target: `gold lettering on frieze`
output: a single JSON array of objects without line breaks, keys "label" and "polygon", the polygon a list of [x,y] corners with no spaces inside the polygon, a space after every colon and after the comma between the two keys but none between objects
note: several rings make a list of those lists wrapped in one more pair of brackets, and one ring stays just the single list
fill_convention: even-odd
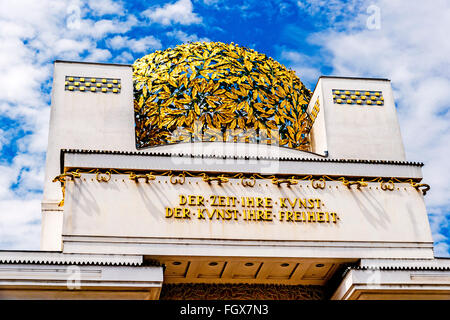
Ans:
[{"label": "gold lettering on frieze", "polygon": [[165,216],[166,218],[170,218],[172,217],[178,219],[190,219],[190,213],[191,213],[189,208],[175,207],[174,208],[166,207],[165,212],[166,210],[166,214]]},{"label": "gold lettering on frieze", "polygon": [[281,197],[277,198],[267,197],[240,197],[224,195],[198,195],[180,194],[178,200],[177,207],[165,207],[165,218],[183,220],[181,219],[193,220],[191,219],[218,221],[268,222],[282,222],[328,224],[336,224],[340,219],[338,214],[330,209],[324,210],[325,202],[318,198],[297,198]]}]

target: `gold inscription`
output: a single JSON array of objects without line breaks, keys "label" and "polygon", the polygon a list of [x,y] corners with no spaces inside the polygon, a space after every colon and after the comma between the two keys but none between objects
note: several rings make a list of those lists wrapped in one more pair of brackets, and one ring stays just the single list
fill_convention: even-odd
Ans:
[{"label": "gold inscription", "polygon": [[266,222],[271,222],[275,220],[281,222],[331,224],[336,224],[340,218],[337,213],[329,210],[324,211],[325,204],[321,199],[315,198],[288,198],[282,197],[273,199],[270,197],[241,197],[218,195],[212,195],[208,196],[200,195],[187,195],[179,195],[178,207],[165,207],[165,217],[168,219],[191,219],[196,218],[200,220],[241,221]]}]

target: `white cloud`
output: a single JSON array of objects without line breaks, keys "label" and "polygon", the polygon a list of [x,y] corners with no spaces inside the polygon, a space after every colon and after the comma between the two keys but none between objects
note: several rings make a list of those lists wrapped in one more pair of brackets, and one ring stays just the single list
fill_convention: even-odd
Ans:
[{"label": "white cloud", "polygon": [[108,45],[113,49],[118,50],[123,48],[127,48],[134,52],[144,52],[162,48],[161,41],[152,36],[148,36],[138,39],[131,39],[127,37],[121,36],[116,36],[108,40]]},{"label": "white cloud", "polygon": [[115,18],[111,19],[104,19],[96,21],[91,19],[82,19],[80,23],[80,27],[72,30],[73,35],[78,37],[83,36],[90,36],[96,39],[101,39],[105,37],[110,34],[122,34],[128,32],[130,29],[138,24],[138,21],[135,16],[131,15],[127,15],[126,20],[120,20]]},{"label": "white cloud", "polygon": [[184,43],[187,42],[198,42],[196,41],[205,42],[210,42],[210,39],[206,38],[208,37],[203,37],[199,38],[196,34],[188,34],[180,30],[172,30],[174,31],[167,32],[166,35],[173,38],[178,40]]},{"label": "white cloud", "polygon": [[[420,1],[401,2],[384,0],[374,3],[380,10],[380,29],[368,29],[366,23],[369,15],[364,9],[359,15],[348,21],[348,25],[334,30],[327,30],[316,34],[309,40],[325,49],[324,58],[328,60],[333,69],[333,74],[347,76],[364,76],[389,78],[392,82],[398,110],[400,124],[408,159],[412,161],[424,161],[424,182],[431,184],[431,191],[426,195],[425,199],[429,212],[442,218],[433,218],[433,234],[437,242],[440,254],[447,247],[443,241],[449,242],[448,234],[441,234],[447,211],[439,208],[450,208],[450,184],[447,176],[450,171],[450,149],[447,144],[450,139],[450,88],[449,62],[450,42],[446,41],[450,27],[450,6],[448,1],[434,1],[430,6]],[[373,3],[369,1],[359,7],[366,8]]]},{"label": "white cloud", "polygon": [[115,50],[121,49],[127,46],[127,43],[129,39],[128,37],[120,36],[115,36],[115,37],[108,39],[108,46]]},{"label": "white cloud", "polygon": [[36,198],[18,199],[9,199],[0,201],[0,246],[4,248],[25,249],[29,250],[33,249],[35,250],[39,249],[40,227],[40,210],[35,209],[40,207],[40,199]]},{"label": "white cloud", "polygon": [[221,0],[203,0],[203,3],[206,5],[212,5],[216,4]]},{"label": "white cloud", "polygon": [[314,67],[314,65],[318,65],[318,61],[314,58],[312,58],[306,55],[296,51],[290,50],[283,48],[280,55],[280,60],[284,62],[286,66],[294,70],[299,78],[310,88],[316,83],[320,75],[320,70]]},{"label": "white cloud", "polygon": [[434,255],[437,257],[443,257],[448,256],[450,251],[450,247],[447,243],[443,242],[439,242],[435,245],[434,250]]},{"label": "white cloud", "polygon": [[[139,23],[134,15],[121,15],[123,8],[121,3],[109,1],[92,1],[26,0],[18,1],[0,0],[0,74],[0,88],[0,117],[13,124],[0,128],[0,147],[18,151],[12,157],[2,154],[0,161],[0,248],[8,249],[17,248],[35,249],[39,248],[40,220],[40,202],[42,193],[45,157],[48,135],[50,88],[53,69],[53,60],[58,59],[105,61],[111,59],[111,52],[98,46],[98,40],[125,33]],[[132,47],[141,51],[145,46],[160,45],[157,39],[149,37],[143,40],[134,41]]]},{"label": "white cloud", "polygon": [[0,152],[2,149],[4,144],[6,144],[10,138],[9,135],[9,133],[5,131],[0,128]]},{"label": "white cloud", "polygon": [[362,8],[366,8],[368,6],[364,4],[364,0],[348,0],[344,1],[340,0],[302,0],[297,2],[297,6],[309,15],[314,16],[318,14],[322,15],[326,15],[328,24],[339,25],[341,24],[341,22],[338,22],[339,18],[346,17],[345,21],[342,21],[343,26],[352,26],[355,21],[355,13],[359,12]]},{"label": "white cloud", "polygon": [[133,39],[129,41],[129,48],[133,50],[131,51],[138,52],[143,52],[155,49],[160,49],[162,46],[160,40],[152,36],[148,36],[140,39]]},{"label": "white cloud", "polygon": [[109,60],[112,56],[109,50],[105,49],[94,49],[86,58],[85,60],[87,61],[96,62],[104,62]]},{"label": "white cloud", "polygon": [[178,24],[185,25],[198,24],[202,22],[202,18],[193,12],[193,3],[189,0],[180,0],[174,3],[167,4],[162,7],[155,6],[145,10],[142,14],[153,22],[168,26],[172,24]]},{"label": "white cloud", "polygon": [[63,56],[69,58],[74,58],[79,57],[79,55],[90,48],[93,43],[88,39],[79,40],[73,39],[62,38],[55,41],[52,47],[53,53],[54,55],[59,57]]},{"label": "white cloud", "polygon": [[132,64],[134,61],[135,60],[133,56],[130,52],[126,51],[123,51],[122,53],[114,58],[114,62],[118,63],[127,64]]}]

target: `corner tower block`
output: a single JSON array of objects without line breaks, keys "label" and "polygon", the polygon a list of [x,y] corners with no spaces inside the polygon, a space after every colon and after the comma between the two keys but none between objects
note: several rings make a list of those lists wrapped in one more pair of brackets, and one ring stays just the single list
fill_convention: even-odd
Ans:
[{"label": "corner tower block", "polygon": [[57,206],[62,197],[60,184],[51,181],[62,172],[61,149],[109,150],[134,151],[135,147],[133,107],[132,65],[107,64],[65,61],[56,60],[54,64],[54,73],[52,89],[52,96],[44,189],[42,204],[42,223],[41,248],[47,250],[61,250],[62,207]]},{"label": "corner tower block", "polygon": [[318,81],[309,105],[308,110],[315,119],[310,133],[311,137],[311,151],[331,158],[346,159],[381,160],[405,161],[405,154],[401,135],[396,113],[395,104],[390,81],[386,79],[375,79],[321,76]]}]

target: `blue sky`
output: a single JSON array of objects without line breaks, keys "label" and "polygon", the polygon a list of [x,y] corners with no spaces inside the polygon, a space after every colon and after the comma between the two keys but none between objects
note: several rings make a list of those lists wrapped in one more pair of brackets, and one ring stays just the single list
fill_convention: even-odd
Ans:
[{"label": "blue sky", "polygon": [[0,249],[38,249],[40,233],[40,209],[48,131],[53,61],[57,59],[100,62],[129,63],[146,54],[189,41],[218,41],[246,46],[268,55],[293,69],[311,91],[320,75],[379,77],[391,79],[397,105],[400,125],[408,160],[424,162],[424,182],[431,185],[431,190],[425,198],[435,245],[435,256],[450,256],[450,160],[449,142],[450,138],[450,42],[447,34],[450,29],[450,2],[436,0],[431,3],[420,1],[341,1],[337,0],[273,1],[178,0],[164,1],[59,0],[24,1],[0,0],[0,114]]}]

